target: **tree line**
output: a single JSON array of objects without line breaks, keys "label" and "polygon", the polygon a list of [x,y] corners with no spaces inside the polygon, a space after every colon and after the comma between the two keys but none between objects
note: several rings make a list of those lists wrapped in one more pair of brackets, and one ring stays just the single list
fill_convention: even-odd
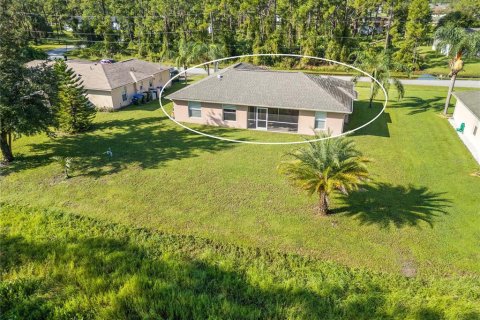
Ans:
[{"label": "tree line", "polygon": [[415,66],[418,59],[416,52],[418,46],[426,41],[430,30],[431,11],[428,0],[221,0],[146,0],[138,1],[86,0],[77,1],[61,0],[10,0],[15,14],[23,18],[28,29],[30,38],[39,41],[46,38],[54,38],[67,27],[73,34],[77,43],[84,43],[92,50],[104,55],[110,55],[130,49],[135,51],[138,56],[156,60],[176,58],[183,42],[213,44],[225,48],[225,56],[255,53],[294,53],[324,57],[339,61],[347,62],[352,60],[351,53],[364,44],[371,46],[373,42],[384,48],[398,51],[397,60]]}]

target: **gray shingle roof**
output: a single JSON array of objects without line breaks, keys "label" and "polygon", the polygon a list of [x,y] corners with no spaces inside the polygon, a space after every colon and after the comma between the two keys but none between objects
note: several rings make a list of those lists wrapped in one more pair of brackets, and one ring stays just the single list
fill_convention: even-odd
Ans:
[{"label": "gray shingle roof", "polygon": [[475,114],[478,119],[480,119],[480,91],[478,90],[474,90],[476,91],[472,91],[454,92],[453,94],[457,99],[462,101],[463,104],[474,114]]},{"label": "gray shingle roof", "polygon": [[185,100],[240,105],[273,107],[304,110],[311,110],[344,113],[352,113],[352,102],[357,96],[352,82],[322,76],[308,75],[301,72],[289,72],[268,70],[243,63],[239,63],[232,66],[171,94],[166,97],[172,100]]},{"label": "gray shingle roof", "polygon": [[[93,62],[84,60],[70,60],[66,61],[67,65],[76,73],[81,76],[85,89],[100,90],[104,90],[109,91],[116,88],[151,77],[151,76],[168,69],[168,67],[153,63],[136,59],[130,59],[128,60],[122,61],[110,64],[101,64],[97,62]],[[34,66],[44,62],[40,60],[35,60],[27,63],[27,66]]]}]

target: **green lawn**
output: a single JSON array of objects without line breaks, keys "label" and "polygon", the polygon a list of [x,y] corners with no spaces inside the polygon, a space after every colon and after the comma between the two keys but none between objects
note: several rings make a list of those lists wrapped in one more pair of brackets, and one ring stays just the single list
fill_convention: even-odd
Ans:
[{"label": "green lawn", "polygon": [[[228,143],[193,134],[177,126],[165,117],[156,102],[146,105],[129,107],[119,112],[97,114],[95,130],[84,135],[49,138],[43,135],[21,138],[13,144],[18,161],[3,169],[0,179],[1,201],[15,206],[3,210],[1,235],[6,244],[0,246],[1,263],[8,266],[0,294],[9,296],[6,303],[16,304],[9,299],[47,299],[59,304],[70,295],[81,300],[66,305],[65,318],[71,318],[70,310],[91,310],[88,304],[107,305],[104,318],[116,318],[116,310],[138,310],[152,299],[161,303],[165,297],[157,291],[164,286],[167,294],[180,285],[186,288],[186,296],[175,296],[187,316],[192,312],[218,314],[218,318],[236,318],[234,314],[251,314],[253,318],[307,318],[303,312],[321,312],[332,318],[340,314],[345,318],[399,317],[420,318],[430,317],[471,318],[478,315],[480,256],[478,248],[480,217],[480,178],[470,175],[479,168],[445,119],[439,116],[447,88],[408,86],[402,102],[391,101],[387,110],[378,120],[352,137],[371,160],[372,183],[347,197],[337,197],[332,203],[334,214],[325,218],[315,216],[312,211],[316,201],[290,185],[275,169],[291,146],[266,146]],[[303,138],[296,135],[195,126],[209,133],[244,140],[296,141]],[[188,239],[208,239],[199,251],[167,236],[168,247],[162,256],[161,246],[149,240],[159,232]],[[350,127],[364,123],[380,110],[379,101],[371,110],[363,100],[356,104]],[[75,157],[78,165],[72,179],[63,180],[61,168],[51,160],[54,155]],[[149,274],[164,265],[176,267],[161,274],[168,278],[171,272],[177,276],[172,281],[148,282]],[[250,258],[255,249],[266,250],[266,255],[279,255],[271,263]],[[282,253],[300,255],[294,267],[283,261]],[[128,235],[137,227],[144,228],[154,235]],[[188,261],[169,257],[177,251],[187,254]],[[241,287],[238,292],[228,289],[228,278]],[[114,283],[105,285],[104,273],[110,273]],[[319,296],[329,301],[313,310]],[[177,303],[164,316],[175,317]],[[135,294],[145,288],[147,292],[132,303]],[[251,301],[258,293],[266,305]],[[360,87],[361,99],[366,98],[366,87]],[[191,295],[206,294],[195,303]],[[139,258],[130,264],[123,265],[121,261]],[[212,292],[203,287],[212,280]],[[148,270],[131,271],[144,264]],[[99,266],[91,271],[91,258]],[[114,152],[111,159],[105,153],[109,148]],[[254,313],[265,307],[270,313]],[[101,235],[107,238],[89,243]],[[288,264],[276,270],[276,263]],[[248,310],[230,311],[245,306]],[[44,246],[50,250],[42,256]],[[249,264],[256,270],[250,273]],[[406,280],[402,275],[415,278]]]},{"label": "green lawn", "polygon": [[480,315],[479,292],[480,280],[472,277],[411,279],[395,275],[373,273],[362,269],[350,269],[333,263],[305,258],[295,255],[215,243],[205,239],[164,234],[144,229],[136,229],[59,212],[3,205],[0,209],[0,269],[0,310],[4,319],[247,319],[478,319]]},{"label": "green lawn", "polygon": [[[431,46],[423,46],[419,48],[421,58],[423,62],[422,69],[421,71],[415,73],[416,75],[425,74],[432,74],[436,76],[442,76],[447,79],[450,71],[449,66],[449,58],[435,51],[431,50]],[[459,73],[458,78],[480,78],[480,58],[465,58],[464,61],[464,69]]]},{"label": "green lawn", "polygon": [[60,44],[48,43],[44,43],[46,44],[32,45],[33,48],[47,52],[54,49],[63,48],[65,47],[65,44]]},{"label": "green lawn", "polygon": [[[14,151],[18,156],[18,161],[5,170],[0,182],[3,201],[60,209],[96,218],[180,234],[192,234],[217,240],[309,255],[355,267],[368,267],[374,270],[401,273],[405,266],[413,265],[418,274],[459,274],[480,272],[479,253],[477,245],[480,179],[469,175],[478,167],[448,123],[436,114],[442,106],[445,88],[406,87],[407,96],[401,103],[394,101],[380,119],[354,137],[360,148],[371,160],[372,184],[365,190],[334,201],[335,214],[327,218],[319,218],[311,213],[316,201],[290,185],[275,169],[283,154],[295,147],[234,144],[196,135],[177,126],[162,114],[157,102],[146,105],[129,107],[119,112],[98,114],[96,130],[84,135],[50,139],[44,136],[22,138],[14,142]],[[304,139],[296,135],[205,127],[206,132],[239,139],[280,141]],[[63,181],[60,167],[50,159],[55,155],[75,157],[79,167],[71,180]],[[351,126],[365,122],[379,111],[379,103],[372,110],[359,102]],[[111,159],[104,154],[109,147],[114,152]]]}]

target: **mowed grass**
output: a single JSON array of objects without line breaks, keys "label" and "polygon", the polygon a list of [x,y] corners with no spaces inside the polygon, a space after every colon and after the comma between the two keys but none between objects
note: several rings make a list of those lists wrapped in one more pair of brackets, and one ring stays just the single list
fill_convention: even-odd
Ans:
[{"label": "mowed grass", "polygon": [[[444,78],[448,78],[448,74],[450,73],[449,62],[451,58],[441,54],[431,49],[431,46],[423,46],[419,48],[420,56],[422,63],[422,70],[418,72],[415,72],[415,74],[432,74],[437,76],[441,76]],[[480,60],[477,56],[477,58],[468,58],[464,59],[464,68],[458,75],[459,78],[480,78]]]},{"label": "mowed grass", "polygon": [[398,275],[380,274],[361,269],[351,269],[327,262],[293,255],[252,248],[244,248],[194,237],[169,235],[145,229],[137,229],[56,211],[17,207],[3,204],[0,208],[0,268],[0,308],[2,319],[276,319],[478,319],[480,315],[479,292],[480,280],[474,277],[409,279]]},{"label": "mowed grass", "polygon": [[[359,147],[372,161],[370,165],[372,181],[367,187],[346,197],[336,197],[332,202],[333,215],[325,218],[315,216],[313,210],[317,200],[292,186],[275,168],[295,146],[237,144],[212,139],[192,133],[176,125],[165,117],[156,102],[146,105],[129,107],[119,112],[99,114],[96,120],[96,130],[83,135],[48,138],[43,135],[22,138],[14,142],[14,151],[19,159],[9,167],[4,169],[0,184],[2,201],[19,205],[30,205],[73,213],[105,221],[174,234],[198,236],[220,242],[298,254],[347,266],[418,277],[434,275],[439,276],[480,275],[480,251],[478,247],[480,216],[480,178],[469,175],[479,168],[446,120],[438,115],[444,100],[446,88],[408,86],[403,101],[390,101],[388,109],[378,120],[352,137]],[[206,132],[243,140],[299,141],[301,136],[197,126]],[[350,127],[363,123],[380,111],[381,105],[378,101],[371,110],[361,100],[356,106]],[[54,155],[76,157],[77,169],[70,180],[63,180],[61,167],[51,160]],[[360,87],[361,97],[365,100],[367,89]],[[114,156],[110,159],[105,153],[110,147]]]}]

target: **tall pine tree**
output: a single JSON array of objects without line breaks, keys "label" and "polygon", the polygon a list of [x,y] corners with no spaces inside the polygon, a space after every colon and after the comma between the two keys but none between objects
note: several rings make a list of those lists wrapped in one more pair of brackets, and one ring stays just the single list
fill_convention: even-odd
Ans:
[{"label": "tall pine tree", "polygon": [[428,33],[431,20],[431,12],[428,0],[412,0],[409,7],[405,33],[405,39],[400,46],[400,50],[396,52],[396,59],[413,69],[419,69],[420,67],[418,61],[418,54],[417,49],[426,39]]},{"label": "tall pine tree", "polygon": [[83,86],[83,82],[79,76],[63,61],[56,61],[54,68],[57,74],[59,87],[58,88],[58,121],[60,130],[69,133],[76,133],[85,131],[89,129],[96,114],[96,110],[92,103],[86,98],[86,91]]}]

